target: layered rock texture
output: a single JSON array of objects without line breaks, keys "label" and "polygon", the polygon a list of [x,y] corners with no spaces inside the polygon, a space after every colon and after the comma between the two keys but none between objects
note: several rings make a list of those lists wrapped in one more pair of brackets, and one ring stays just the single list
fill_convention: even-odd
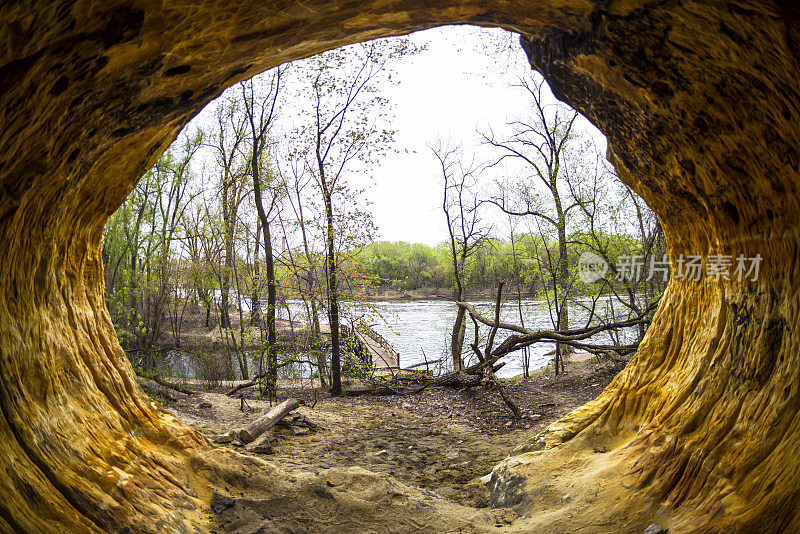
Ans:
[{"label": "layered rock texture", "polygon": [[[518,528],[544,531],[641,531],[656,518],[672,532],[800,531],[800,337],[800,257],[798,248],[800,129],[800,10],[790,1],[595,0],[331,1],[55,1],[12,2],[0,5],[0,471],[0,530],[78,532],[123,529],[153,532],[207,530],[206,508],[215,484],[244,484],[233,468],[198,435],[142,396],[105,310],[99,246],[104,222],[183,126],[204,105],[230,85],[280,63],[348,43],[451,23],[500,26],[520,32],[533,67],[543,73],[558,96],[590,118],[609,137],[610,157],[623,177],[661,217],[672,254],[763,256],[759,280],[672,281],[638,355],[600,398],[575,412],[494,472],[495,500],[532,516]],[[405,496],[410,525],[447,523],[434,509],[414,506],[425,496]],[[457,510],[459,528],[480,516]],[[357,499],[341,506],[367,507]],[[374,520],[387,517],[383,505]],[[441,514],[454,511],[442,502]]]}]

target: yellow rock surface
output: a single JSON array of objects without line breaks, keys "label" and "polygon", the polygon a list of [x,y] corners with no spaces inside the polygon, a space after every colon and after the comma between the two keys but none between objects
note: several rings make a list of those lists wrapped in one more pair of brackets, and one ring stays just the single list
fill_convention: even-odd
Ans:
[{"label": "yellow rock surface", "polygon": [[[599,398],[565,418],[527,452],[495,469],[497,498],[517,479],[516,508],[531,517],[510,528],[543,532],[640,531],[655,517],[673,532],[799,532],[800,396],[798,245],[800,138],[800,11],[791,1],[534,0],[408,0],[198,1],[194,2],[37,0],[0,5],[0,473],[0,530],[61,533],[129,529],[150,532],[206,530],[210,522],[203,512],[216,485],[244,485],[238,457],[214,451],[193,431],[145,399],[117,342],[104,302],[99,245],[104,222],[187,121],[226,87],[275,65],[347,43],[451,23],[501,26],[522,32],[532,65],[546,76],[556,94],[590,118],[610,138],[610,156],[624,179],[646,199],[662,220],[672,254],[759,254],[764,258],[759,281],[672,281],[638,356]],[[414,527],[490,528],[480,514],[437,500],[425,509],[425,497],[405,488],[389,504],[348,493],[340,508],[403,532]],[[248,466],[264,492],[279,491],[288,512],[287,495],[313,499],[317,480],[310,476],[288,483],[266,466]],[[353,487],[384,488],[375,476],[349,473]]]}]

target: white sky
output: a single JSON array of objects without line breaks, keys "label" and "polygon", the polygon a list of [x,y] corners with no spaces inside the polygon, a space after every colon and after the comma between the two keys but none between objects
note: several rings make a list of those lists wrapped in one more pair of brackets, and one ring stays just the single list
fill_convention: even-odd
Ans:
[{"label": "white sky", "polygon": [[[395,138],[399,152],[385,158],[384,165],[374,168],[374,185],[368,192],[381,240],[418,242],[434,245],[448,238],[441,207],[440,165],[427,146],[439,137],[463,144],[465,154],[476,153],[477,160],[491,159],[489,151],[481,146],[476,130],[489,124],[500,130],[506,121],[525,113],[530,101],[521,89],[511,87],[519,78],[531,72],[527,59],[513,36],[504,31],[462,26],[451,26],[415,33],[411,38],[418,44],[427,44],[427,50],[396,65],[398,85],[387,90],[385,94],[395,106],[396,119],[393,125],[397,131]],[[592,132],[601,153],[605,154],[605,137],[584,119],[582,127]],[[503,51],[497,49],[510,40],[514,45],[512,49]]]},{"label": "white sky", "polygon": [[[385,84],[382,94],[393,105],[396,153],[391,153],[373,168],[371,180],[355,177],[348,180],[351,185],[365,189],[378,230],[377,240],[418,242],[433,245],[448,239],[441,206],[440,166],[428,146],[440,138],[463,145],[465,155],[475,154],[476,161],[489,161],[494,153],[481,146],[476,130],[491,125],[498,132],[508,120],[525,115],[530,103],[522,89],[511,87],[522,76],[529,75],[531,70],[526,57],[516,41],[517,37],[502,30],[463,26],[450,26],[414,33],[411,38],[415,44],[428,46],[425,51],[394,64],[394,85]],[[605,154],[605,137],[584,118],[578,126],[593,137],[600,153]],[[192,122],[206,120],[210,106]],[[497,213],[497,225],[503,227],[505,218]]]}]

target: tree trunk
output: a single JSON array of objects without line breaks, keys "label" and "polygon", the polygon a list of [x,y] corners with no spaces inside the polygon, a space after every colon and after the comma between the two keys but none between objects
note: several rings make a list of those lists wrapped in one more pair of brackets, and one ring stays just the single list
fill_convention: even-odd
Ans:
[{"label": "tree trunk", "polygon": [[138,247],[135,247],[131,254],[130,269],[129,300],[129,307],[127,311],[128,321],[128,327],[130,335],[127,340],[127,346],[130,346],[130,341],[133,341],[135,345],[138,341],[137,300],[137,281],[136,274]]},{"label": "tree trunk", "polygon": [[[269,223],[265,217],[262,226],[264,237],[265,259],[267,275],[267,312],[266,316],[267,328],[267,364],[266,387],[270,397],[274,398],[276,393],[277,375],[277,346],[276,323],[276,303],[277,299],[273,252],[271,238]],[[263,213],[263,206],[260,211]]]},{"label": "tree trunk", "polygon": [[259,215],[255,237],[255,242],[253,256],[253,279],[252,281],[253,287],[251,295],[251,305],[250,322],[252,326],[259,326],[261,323],[261,318],[259,296],[260,287],[259,272],[260,268],[258,260],[260,241],[261,220]]},{"label": "tree trunk", "polygon": [[[317,352],[317,364],[320,383],[322,388],[326,388],[330,375],[327,363],[327,353],[321,350]],[[310,301],[312,331],[312,338],[316,343],[320,338],[320,325],[318,307],[315,299],[313,295],[311,295]]]},{"label": "tree trunk", "polygon": [[[569,301],[571,288],[569,282],[569,269],[567,251],[566,221],[557,192],[554,195],[559,219],[558,232],[558,239],[559,253],[557,269],[557,286],[560,291],[555,294],[555,302],[558,307],[557,330],[564,331],[569,329]],[[568,345],[557,343],[555,354],[554,371],[556,375],[564,373],[566,359],[571,349]],[[557,187],[554,182],[553,187]]]},{"label": "tree trunk", "polygon": [[331,196],[323,180],[327,228],[326,242],[328,281],[328,300],[331,343],[331,389],[332,395],[342,395],[341,383],[340,345],[339,308],[337,289],[336,264],[334,242],[334,232]]},{"label": "tree trunk", "polygon": [[[465,310],[459,306],[453,328],[451,332],[451,345],[450,349],[453,366],[453,371],[461,371],[464,367],[462,356],[463,347],[466,329],[466,321]],[[461,294],[459,294],[458,301],[462,300]]]},{"label": "tree trunk", "polygon": [[329,318],[331,345],[331,392],[335,397],[342,394],[341,383],[340,343],[339,336],[340,332],[339,319],[339,305],[337,291],[337,267],[335,253],[334,228],[331,185],[326,180],[324,165],[319,161],[320,181],[324,200],[326,223],[326,260],[327,282],[328,314]]},{"label": "tree trunk", "polygon": [[230,274],[233,261],[233,234],[232,229],[236,221],[231,221],[232,215],[230,211],[229,186],[227,179],[223,177],[222,198],[223,232],[225,241],[224,246],[225,257],[223,265],[220,265],[220,324],[221,328],[227,329],[231,327],[229,308]]},{"label": "tree trunk", "polygon": [[227,329],[231,327],[231,323],[229,309],[229,297],[230,285],[229,276],[232,250],[231,246],[230,252],[226,252],[226,257],[223,269],[220,293],[220,326]]},{"label": "tree trunk", "polygon": [[267,370],[265,378],[265,388],[269,398],[275,398],[277,379],[277,341],[275,317],[276,313],[276,286],[274,260],[271,237],[269,216],[264,209],[263,202],[259,167],[258,163],[260,148],[256,139],[251,164],[255,203],[263,234],[264,246],[264,260],[266,269],[267,285],[267,311],[266,315],[267,331]]}]

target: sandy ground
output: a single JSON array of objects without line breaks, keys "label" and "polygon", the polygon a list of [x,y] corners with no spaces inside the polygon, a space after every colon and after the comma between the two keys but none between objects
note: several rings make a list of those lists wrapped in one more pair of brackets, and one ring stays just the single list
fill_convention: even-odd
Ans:
[{"label": "sandy ground", "polygon": [[[431,490],[458,503],[479,507],[488,506],[488,492],[480,485],[469,482],[488,473],[494,465],[505,457],[512,448],[534,433],[533,429],[496,434],[488,434],[458,423],[453,423],[436,418],[417,415],[407,410],[372,404],[344,403],[326,398],[313,408],[302,406],[297,411],[320,426],[319,431],[304,435],[295,435],[287,428],[275,427],[275,453],[264,456],[290,473],[309,471],[316,472],[333,467],[362,467],[373,472],[393,476],[410,485]],[[227,430],[241,428],[253,420],[257,413],[241,412],[239,399],[232,399],[222,394],[205,392],[196,401],[211,404],[199,414],[173,409],[176,414],[210,438]],[[269,406],[265,401],[248,400],[248,405],[263,410]]]},{"label": "sandy ground", "polygon": [[[570,365],[567,376],[555,377],[547,370],[529,379],[505,382],[507,389],[527,417],[514,421],[495,392],[478,387],[461,391],[448,388],[429,388],[418,396],[363,396],[352,398],[322,398],[312,407],[313,395],[286,382],[278,395],[305,398],[309,404],[296,410],[320,427],[307,435],[294,435],[289,428],[275,427],[274,453],[257,455],[291,477],[302,478],[310,473],[320,475],[333,468],[360,468],[461,505],[491,513],[488,522],[497,525],[517,518],[512,512],[506,519],[504,510],[489,510],[489,492],[479,480],[510,453],[513,448],[537,434],[553,421],[597,395],[613,376],[614,371],[591,360]],[[257,390],[249,389],[244,412],[241,399],[226,397],[223,388],[203,391],[195,381],[198,394],[186,397],[170,391],[171,401],[163,400],[166,408],[210,438],[221,433],[242,428],[271,406],[267,401],[256,398]],[[243,522],[253,522],[260,512],[258,508],[249,512],[222,510],[215,519],[221,532],[247,531],[239,528]],[[246,455],[253,455],[237,444],[219,445]]]}]

